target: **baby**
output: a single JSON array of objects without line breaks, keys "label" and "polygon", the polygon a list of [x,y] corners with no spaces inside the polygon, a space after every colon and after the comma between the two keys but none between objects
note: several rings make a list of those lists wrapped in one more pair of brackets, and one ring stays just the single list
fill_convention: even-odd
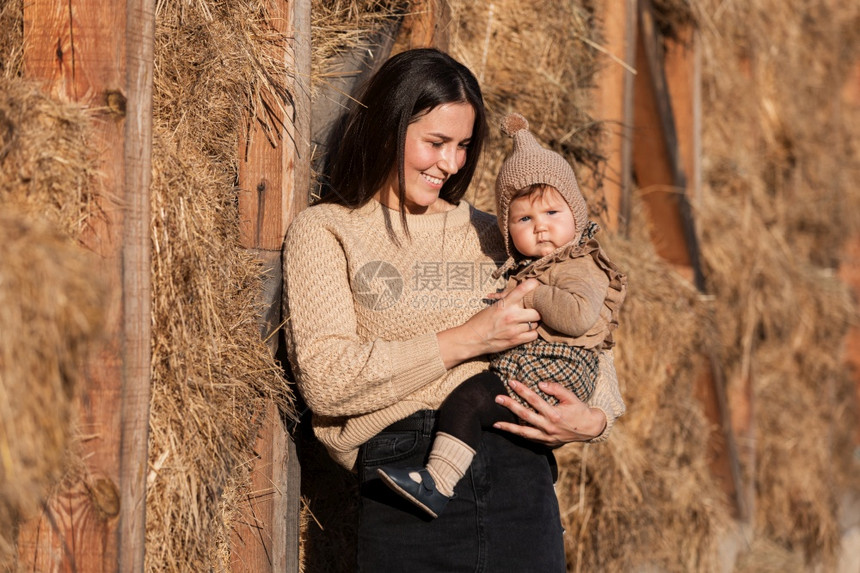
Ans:
[{"label": "baby", "polygon": [[613,331],[618,327],[618,313],[626,294],[626,276],[611,262],[593,237],[599,227],[588,219],[588,210],[571,167],[561,155],[542,147],[528,130],[528,123],[520,114],[510,114],[502,121],[502,131],[514,139],[514,150],[501,167],[496,184],[497,215],[509,258],[495,275],[508,274],[508,289],[531,277],[541,283],[523,299],[524,306],[538,310],[542,322],[528,325],[538,331],[538,339],[493,356],[490,369],[467,380],[454,390],[439,408],[437,433],[425,468],[378,468],[378,473],[385,483],[435,519],[453,495],[455,486],[469,468],[483,431],[499,421],[516,421],[511,411],[495,403],[495,396],[504,392],[523,402],[509,387],[510,379],[523,383],[552,404],[558,401],[539,390],[539,382],[558,381],[587,403],[593,392],[600,371],[599,353],[614,347]]}]

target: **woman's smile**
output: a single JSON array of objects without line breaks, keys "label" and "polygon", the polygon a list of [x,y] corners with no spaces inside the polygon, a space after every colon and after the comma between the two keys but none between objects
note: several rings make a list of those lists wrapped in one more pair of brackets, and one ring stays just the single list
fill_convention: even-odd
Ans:
[{"label": "woman's smile", "polygon": [[[455,102],[438,106],[421,115],[407,127],[403,165],[405,185],[403,207],[407,213],[416,214],[439,212],[451,209],[450,205],[439,197],[443,185],[465,165],[468,146],[471,140],[475,116],[474,108],[469,103]],[[398,175],[395,168],[386,185],[377,195],[377,200],[391,209],[399,209],[398,188]]]}]

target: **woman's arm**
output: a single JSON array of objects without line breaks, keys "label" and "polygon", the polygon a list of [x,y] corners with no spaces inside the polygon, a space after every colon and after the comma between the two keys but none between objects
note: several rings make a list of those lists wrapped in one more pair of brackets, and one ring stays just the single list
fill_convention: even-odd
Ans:
[{"label": "woman's arm", "polygon": [[538,334],[529,330],[528,322],[536,324],[540,317],[536,310],[522,308],[521,298],[537,285],[536,281],[531,281],[499,302],[478,312],[463,324],[437,333],[432,331],[406,340],[362,340],[357,333],[357,320],[349,275],[348,257],[334,227],[321,216],[309,212],[293,221],[288,233],[284,251],[285,291],[288,320],[285,326],[290,357],[301,393],[315,414],[330,417],[355,416],[387,407],[444,375],[447,369],[472,358],[491,352],[497,352],[534,339]]},{"label": "woman's arm", "polygon": [[538,282],[531,278],[500,297],[494,297],[496,302],[472,316],[465,324],[437,333],[441,357],[446,368],[450,368],[469,359],[491,353],[499,352],[536,339],[537,333],[533,327],[542,318],[536,310],[523,308],[522,299],[538,286]]},{"label": "woman's arm", "polygon": [[347,257],[333,222],[313,207],[296,219],[290,227],[284,249],[285,299],[288,319],[285,326],[289,352],[300,391],[310,407],[318,415],[333,417],[358,415],[390,406],[409,394],[444,375],[445,367],[441,359],[435,333],[431,332],[406,340],[364,340],[359,337]]},{"label": "woman's arm", "polygon": [[510,385],[534,410],[526,407],[506,395],[497,396],[497,403],[507,407],[527,425],[500,423],[495,427],[553,447],[576,441],[600,442],[607,439],[616,419],[625,413],[626,409],[619,388],[612,349],[599,352],[600,371],[594,391],[587,404],[578,399],[573,392],[556,383],[540,383],[541,391],[558,399],[559,403],[553,406],[523,384],[512,381]]},{"label": "woman's arm", "polygon": [[540,389],[547,394],[556,397],[560,402],[553,406],[523,384],[510,380],[510,387],[533,408],[527,408],[506,395],[498,395],[495,401],[509,409],[527,425],[522,425],[505,422],[497,422],[494,427],[552,447],[557,447],[570,442],[594,440],[602,435],[608,424],[607,415],[602,409],[590,407],[577,398],[573,392],[556,383],[540,383]]}]

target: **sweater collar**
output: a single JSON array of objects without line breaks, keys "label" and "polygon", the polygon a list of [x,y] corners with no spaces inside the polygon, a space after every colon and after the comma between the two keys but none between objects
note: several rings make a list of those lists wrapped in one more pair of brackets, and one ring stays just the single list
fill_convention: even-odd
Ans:
[{"label": "sweater collar", "polygon": [[[406,223],[410,232],[419,232],[423,230],[433,230],[445,227],[451,228],[469,223],[471,216],[471,206],[466,200],[460,200],[453,210],[444,212],[428,214],[406,214]],[[391,222],[392,228],[399,232],[402,228],[401,219],[399,211],[387,208],[375,200],[371,200],[365,205],[355,210],[360,215],[377,217],[381,219],[388,216]]]}]

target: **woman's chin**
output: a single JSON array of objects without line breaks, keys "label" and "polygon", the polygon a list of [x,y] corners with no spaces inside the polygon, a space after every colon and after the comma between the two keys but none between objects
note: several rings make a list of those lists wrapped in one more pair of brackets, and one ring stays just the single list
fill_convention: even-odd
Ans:
[{"label": "woman's chin", "polygon": [[438,196],[427,198],[418,202],[410,202],[405,204],[405,209],[408,214],[428,214],[440,212],[447,210],[448,203],[442,199]]}]

